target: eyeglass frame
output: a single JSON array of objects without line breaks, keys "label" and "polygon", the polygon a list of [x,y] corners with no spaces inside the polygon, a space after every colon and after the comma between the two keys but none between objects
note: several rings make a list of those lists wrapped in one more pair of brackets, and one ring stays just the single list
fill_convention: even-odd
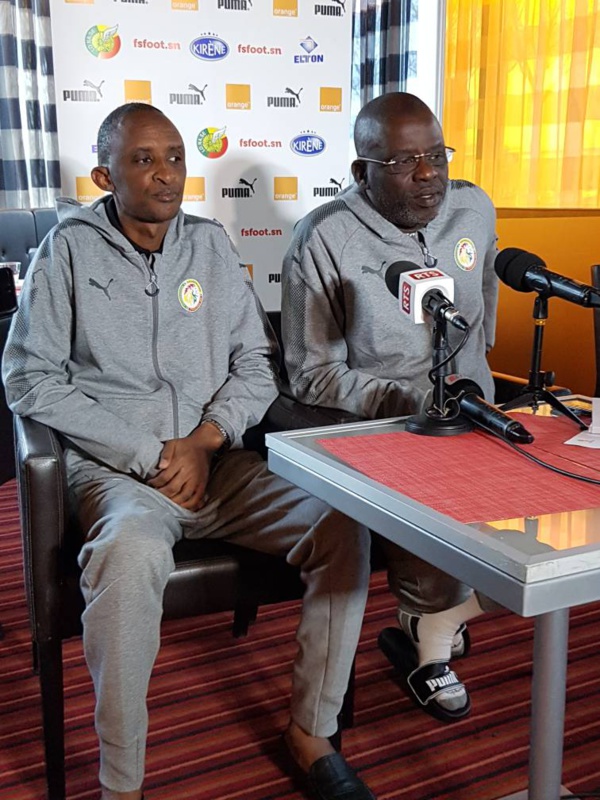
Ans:
[{"label": "eyeglass frame", "polygon": [[[400,165],[406,168],[406,174],[410,174],[416,170],[420,159],[441,155],[441,152],[430,152],[426,153],[411,155],[399,161],[397,157],[385,161],[366,157],[357,156],[356,161],[374,163],[386,167]],[[446,160],[445,164],[434,164],[430,161],[426,162],[431,166],[439,168],[446,165],[451,162],[456,151],[453,147],[444,146],[444,153]],[[405,170],[401,169],[392,172],[392,174],[400,174]]]}]

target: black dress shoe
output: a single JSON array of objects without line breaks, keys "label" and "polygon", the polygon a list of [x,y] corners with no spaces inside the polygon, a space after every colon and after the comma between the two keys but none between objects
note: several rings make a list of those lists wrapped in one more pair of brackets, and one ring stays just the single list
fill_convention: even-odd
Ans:
[{"label": "black dress shoe", "polygon": [[307,775],[307,782],[316,800],[376,800],[375,796],[349,765],[340,753],[335,753],[318,758],[310,768]]}]

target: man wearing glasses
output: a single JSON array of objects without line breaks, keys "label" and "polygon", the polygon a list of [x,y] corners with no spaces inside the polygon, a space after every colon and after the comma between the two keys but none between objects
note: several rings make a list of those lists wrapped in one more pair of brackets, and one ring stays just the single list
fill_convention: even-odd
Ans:
[{"label": "man wearing glasses", "polygon": [[[364,418],[383,418],[420,412],[432,387],[428,374],[432,364],[431,326],[415,324],[398,310],[398,301],[386,287],[385,272],[395,262],[412,262],[420,268],[437,266],[454,280],[454,304],[470,324],[470,337],[455,360],[454,370],[478,382],[488,400],[493,401],[493,380],[485,357],[494,340],[497,299],[495,211],[489,197],[471,182],[448,179],[448,165],[455,151],[445,145],[442,129],[432,111],[418,98],[408,93],[392,93],[378,97],[365,105],[357,117],[354,135],[357,157],[351,166],[355,182],[332,201],[312,211],[298,225],[284,261],[282,280],[282,321],[286,366],[292,391],[301,402],[343,409]],[[390,587],[398,599],[400,628],[394,638],[394,663],[404,677],[408,692],[419,706],[437,718],[449,722],[463,718],[471,711],[468,693],[448,664],[452,656],[464,655],[470,645],[465,623],[482,612],[483,599],[458,581],[384,539]],[[463,333],[448,329],[448,345],[454,350]]]}]

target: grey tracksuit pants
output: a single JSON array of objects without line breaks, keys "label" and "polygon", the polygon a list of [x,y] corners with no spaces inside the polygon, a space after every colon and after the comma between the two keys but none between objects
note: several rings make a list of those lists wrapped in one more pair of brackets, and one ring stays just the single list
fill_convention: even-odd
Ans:
[{"label": "grey tracksuit pants", "polygon": [[163,590],[174,566],[172,548],[181,537],[225,538],[237,544],[265,552],[284,555],[291,564],[297,565],[307,586],[297,636],[299,649],[294,666],[292,694],[292,718],[308,733],[324,737],[334,734],[360,631],[370,576],[368,531],[329,506],[267,471],[265,462],[254,453],[238,450],[229,452],[216,464],[207,489],[208,503],[200,512],[188,512],[145,484],[85,459],[70,449],[67,453],[67,471],[70,491],[87,537],[79,557],[86,608],[83,615],[85,653],[96,691],[96,728],[100,741],[100,782],[113,791],[133,791],[143,784],[147,723],[146,695],[150,676],[159,645]]}]

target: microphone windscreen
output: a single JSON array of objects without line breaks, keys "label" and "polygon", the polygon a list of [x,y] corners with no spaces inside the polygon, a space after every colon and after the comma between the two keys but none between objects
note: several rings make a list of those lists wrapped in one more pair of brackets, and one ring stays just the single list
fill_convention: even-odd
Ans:
[{"label": "microphone windscreen", "polygon": [[545,262],[539,256],[517,248],[506,248],[499,253],[495,260],[495,270],[497,275],[501,281],[517,291],[528,292],[533,290],[526,278],[526,274],[528,270],[534,267],[546,267]]},{"label": "microphone windscreen", "polygon": [[391,264],[387,269],[385,275],[385,282],[388,289],[395,297],[399,297],[399,288],[400,276],[403,272],[422,269],[416,263],[405,261],[399,261]]}]

